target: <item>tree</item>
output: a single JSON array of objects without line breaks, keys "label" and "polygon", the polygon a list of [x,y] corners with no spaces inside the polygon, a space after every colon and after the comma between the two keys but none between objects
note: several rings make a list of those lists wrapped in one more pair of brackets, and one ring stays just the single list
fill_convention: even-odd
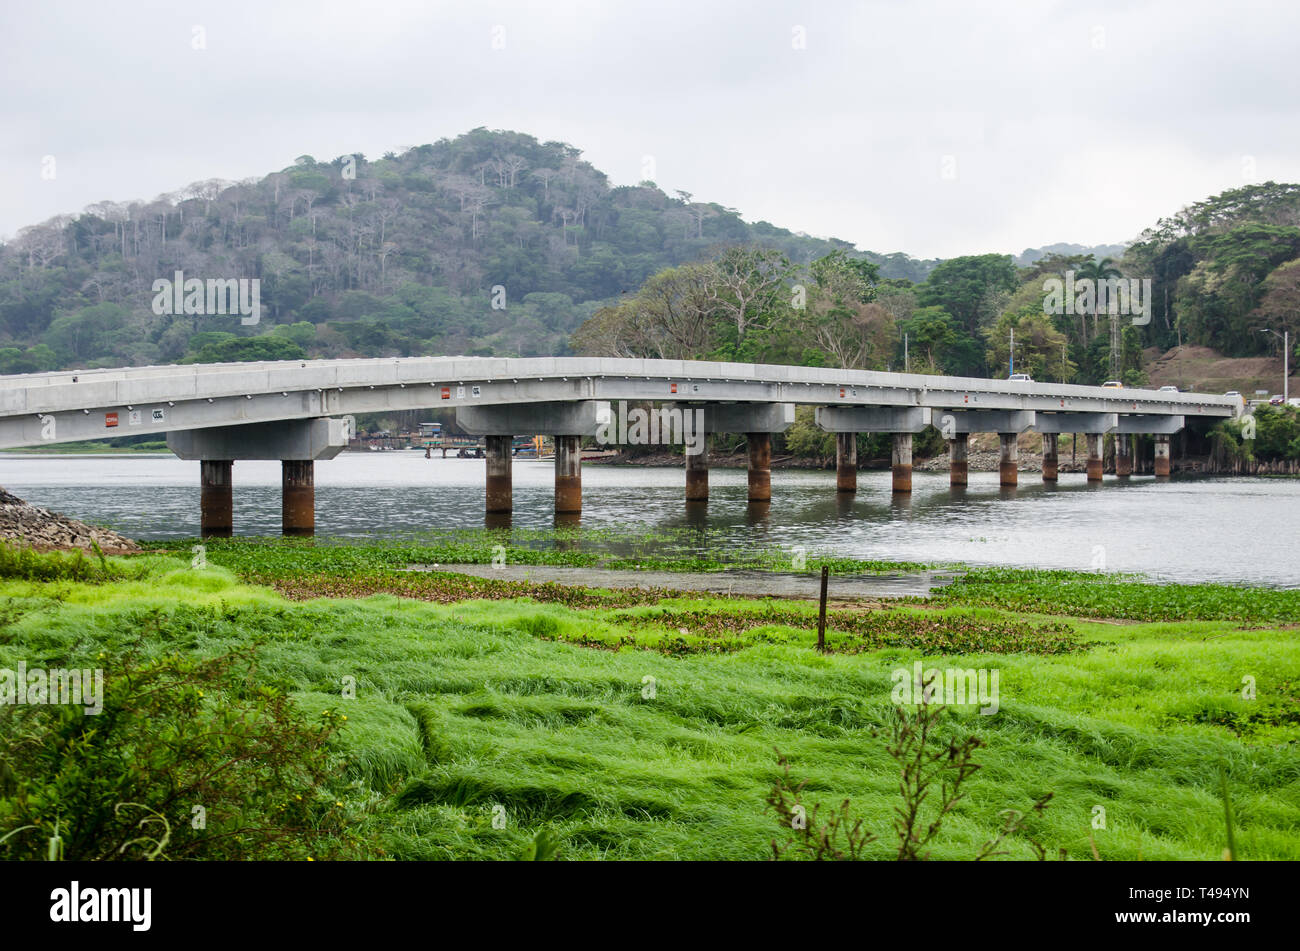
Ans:
[{"label": "tree", "polygon": [[669,359],[691,359],[704,356],[717,346],[715,311],[709,283],[715,275],[709,265],[691,264],[665,270],[651,278],[635,296],[614,307],[601,308],[573,335],[572,347],[579,352],[611,356],[632,356]]},{"label": "tree", "polygon": [[1049,316],[1042,313],[1041,309],[1030,306],[1015,312],[1006,312],[985,334],[988,344],[987,361],[991,367],[1010,367],[1011,329],[1015,330],[1015,371],[1028,373],[1035,379],[1043,381],[1069,381],[1077,370],[1068,357],[1068,340],[1065,334],[1055,328]]},{"label": "tree", "polygon": [[1300,344],[1300,258],[1280,264],[1265,278],[1259,304],[1251,314],[1257,330],[1267,328],[1279,333],[1287,331],[1293,344]]},{"label": "tree", "polygon": [[743,357],[752,351],[752,335],[772,328],[779,315],[789,312],[788,284],[795,270],[784,253],[768,248],[750,246],[728,248],[709,266],[706,285],[706,296],[715,314],[730,325],[727,344],[730,356]]},{"label": "tree", "polygon": [[890,310],[873,300],[879,267],[863,259],[849,259],[839,250],[812,262],[809,269],[815,281],[808,291],[802,318],[798,322],[806,333],[829,357],[832,365],[848,368],[883,368],[895,342],[895,322]]},{"label": "tree", "polygon": [[219,363],[253,361],[295,360],[305,358],[306,354],[302,348],[291,340],[281,337],[268,335],[246,338],[234,337],[208,343],[196,353],[180,362],[187,363]]},{"label": "tree", "polygon": [[928,306],[917,309],[912,317],[902,323],[899,328],[909,336],[909,351],[917,353],[918,357],[912,361],[913,372],[945,373],[945,364],[961,341],[962,335],[955,319],[940,307]]},{"label": "tree", "polygon": [[982,329],[993,322],[1001,310],[996,294],[1009,292],[1017,286],[1016,268],[1010,255],[987,254],[958,257],[943,261],[931,272],[925,283],[918,287],[918,301],[924,307],[939,307],[953,317],[969,336],[977,337]]}]

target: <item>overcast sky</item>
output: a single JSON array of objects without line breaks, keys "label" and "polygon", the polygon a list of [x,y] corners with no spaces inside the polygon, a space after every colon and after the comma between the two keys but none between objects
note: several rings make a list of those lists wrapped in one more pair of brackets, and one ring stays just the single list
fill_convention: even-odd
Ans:
[{"label": "overcast sky", "polygon": [[650,171],[658,184],[800,232],[847,239],[861,248],[927,257],[1020,250],[1060,241],[1090,244],[1122,242],[1189,202],[1252,181],[1300,181],[1300,83],[1296,60],[1300,5],[1292,2],[885,2],[731,0],[548,0],[544,3],[227,0],[216,2],[41,2],[0,7],[0,195],[0,236],[100,200],[150,199],[198,179],[261,177],[305,153],[324,160],[355,151],[371,157],[485,126],[570,142],[617,184],[634,184]]}]

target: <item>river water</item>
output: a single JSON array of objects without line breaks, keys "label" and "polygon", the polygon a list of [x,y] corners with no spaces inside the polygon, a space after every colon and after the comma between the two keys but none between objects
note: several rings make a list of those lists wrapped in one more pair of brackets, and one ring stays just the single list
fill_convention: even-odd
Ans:
[{"label": "river water", "polygon": [[[1088,485],[1083,474],[1062,474],[1058,486],[1044,486],[1038,473],[1022,472],[1018,489],[1001,489],[996,473],[971,473],[967,489],[951,489],[946,473],[914,472],[911,497],[892,497],[889,472],[860,472],[857,495],[837,498],[832,471],[773,470],[772,505],[762,510],[747,505],[745,470],[716,468],[710,472],[711,499],[705,510],[685,505],[683,469],[586,465],[582,526],[618,530],[707,527],[711,545],[803,547],[810,553],[877,559],[1136,572],[1167,581],[1220,581],[1300,588],[1300,480],[1256,478],[1107,478],[1101,485]],[[429,530],[483,526],[484,460],[427,458],[418,450],[344,454],[316,465],[317,536],[384,539],[415,538]],[[0,455],[0,485],[33,503],[143,539],[191,538],[199,532],[199,464],[164,455]],[[280,529],[280,463],[245,461],[234,464],[234,520],[238,535],[276,535]],[[514,460],[514,527],[539,528],[554,526],[551,461]]]}]

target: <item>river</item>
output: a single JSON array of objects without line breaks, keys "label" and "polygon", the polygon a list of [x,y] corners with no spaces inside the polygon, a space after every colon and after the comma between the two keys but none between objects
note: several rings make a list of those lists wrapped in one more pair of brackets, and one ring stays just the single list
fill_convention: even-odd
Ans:
[{"label": "river", "polygon": [[[856,496],[836,498],[833,471],[773,470],[772,506],[763,511],[747,505],[745,470],[713,468],[708,509],[688,511],[683,499],[684,473],[680,468],[585,465],[583,527],[625,530],[707,526],[711,545],[776,546],[858,558],[1136,572],[1167,581],[1218,581],[1300,588],[1300,480],[1276,478],[1177,478],[1157,483],[1153,477],[1107,478],[1101,485],[1088,485],[1083,474],[1062,474],[1057,486],[1043,485],[1037,472],[1022,472],[1018,489],[1000,488],[996,473],[971,473],[967,489],[950,489],[947,473],[914,472],[912,496],[892,497],[889,472],[861,472]],[[483,526],[484,460],[426,459],[418,450],[345,454],[316,465],[317,537],[415,539],[426,530]],[[198,464],[163,455],[33,455],[0,453],[0,485],[33,503],[143,539],[194,537],[198,531]],[[238,535],[276,535],[280,529],[280,463],[244,461],[234,465],[234,521]],[[538,529],[554,525],[551,461],[514,460],[514,526]]]}]

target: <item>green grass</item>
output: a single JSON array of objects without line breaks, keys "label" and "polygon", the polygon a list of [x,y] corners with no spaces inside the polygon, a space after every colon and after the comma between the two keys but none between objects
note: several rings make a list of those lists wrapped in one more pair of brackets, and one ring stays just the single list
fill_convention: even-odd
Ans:
[{"label": "green grass", "polygon": [[[864,560],[808,554],[802,567],[795,568],[793,552],[769,548],[736,548],[716,531],[662,529],[646,534],[630,534],[601,529],[558,528],[554,529],[461,529],[425,533],[410,541],[378,545],[339,539],[209,539],[204,544],[208,560],[245,574],[256,573],[262,578],[312,572],[342,573],[438,564],[489,564],[497,557],[512,565],[543,565],[679,571],[719,571],[731,569],[819,572],[824,564],[836,573],[879,573],[921,570],[929,566],[920,563]],[[196,541],[177,540],[153,543],[157,551],[189,552]]]},{"label": "green grass", "polygon": [[1236,620],[1255,623],[1269,622],[1300,623],[1300,589],[1258,589],[1209,584],[1190,585],[1145,583],[1133,576],[1041,570],[980,568],[967,571],[951,585],[934,593],[937,600],[949,603],[974,604],[1061,615],[1142,620]]},{"label": "green grass", "polygon": [[[894,671],[922,658],[928,666],[996,669],[1000,676],[1000,710],[990,717],[956,707],[945,716],[949,734],[979,736],[981,769],[932,852],[935,858],[968,858],[998,829],[1000,810],[1025,807],[1047,792],[1056,794],[1032,835],[1048,849],[1087,858],[1091,834],[1103,859],[1218,859],[1227,846],[1220,769],[1231,791],[1236,852],[1244,859],[1300,859],[1300,654],[1296,629],[1261,629],[1257,619],[1279,610],[1266,591],[1241,594],[1248,626],[1207,606],[1211,619],[1115,624],[1045,610],[1052,580],[1043,578],[1031,614],[979,604],[984,595],[834,617],[831,654],[815,651],[813,607],[806,603],[713,598],[683,599],[569,589],[552,600],[522,599],[514,589],[448,589],[461,581],[432,574],[425,590],[347,599],[292,600],[240,581],[212,545],[208,569],[160,554],[127,560],[136,576],[95,583],[13,577],[0,583],[0,667],[89,663],[101,652],[121,649],[146,627],[145,652],[214,655],[259,639],[264,676],[293,684],[295,701],[308,712],[341,708],[349,717],[338,738],[350,756],[339,793],[352,828],[394,858],[516,858],[545,830],[556,836],[561,859],[760,859],[781,831],[763,801],[778,773],[774,748],[788,757],[794,774],[809,781],[804,800],[838,804],[846,796],[879,839],[868,855],[888,858],[899,774],[872,731],[888,722]],[[284,558],[271,573],[302,598],[331,572],[293,579]],[[1013,858],[1032,855],[1026,838],[1008,844]],[[383,581],[400,574],[371,565],[367,577]],[[1243,677],[1254,678],[1256,700],[1242,700]],[[356,678],[356,699],[341,699],[345,678]],[[1092,829],[1095,806],[1105,808],[1106,829]],[[493,827],[494,806],[504,807],[505,828]]]},{"label": "green grass", "polygon": [[147,454],[172,453],[165,440],[149,440],[127,445],[118,444],[114,441],[89,441],[7,449],[0,452],[23,454],[132,454],[136,453]]}]

